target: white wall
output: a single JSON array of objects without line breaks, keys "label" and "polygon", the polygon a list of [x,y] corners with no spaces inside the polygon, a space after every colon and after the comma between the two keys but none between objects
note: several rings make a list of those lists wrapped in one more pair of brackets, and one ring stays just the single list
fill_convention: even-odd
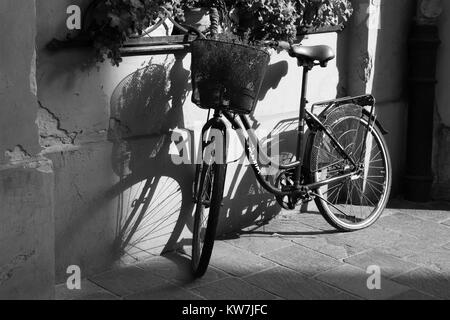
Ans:
[{"label": "white wall", "polygon": [[[133,261],[174,248],[189,248],[192,226],[192,213],[191,188],[195,167],[191,165],[176,166],[171,160],[171,130],[178,128],[199,132],[208,112],[191,104],[189,80],[190,55],[176,59],[171,55],[146,56],[125,58],[119,68],[111,67],[107,62],[96,68],[81,71],[80,66],[90,55],[89,50],[74,49],[52,54],[45,50],[46,43],[54,37],[64,38],[65,9],[73,0],[38,1],[38,63],[37,77],[41,116],[50,121],[50,127],[44,125],[39,128],[43,134],[49,129],[58,138],[53,146],[45,149],[47,156],[53,160],[55,171],[56,272],[58,281],[64,281],[66,266],[74,264],[82,266],[84,276],[101,271],[119,259]],[[343,82],[349,74],[365,69],[359,59],[367,50],[367,43],[360,43],[367,35],[367,29],[356,26],[357,30],[341,37],[334,33],[310,36],[303,44],[327,44],[337,51],[338,56],[326,69],[316,68],[311,74],[308,97],[311,102],[334,99],[339,91],[347,89],[349,94],[362,94],[355,87]],[[301,70],[296,61],[284,53],[272,55],[269,80],[263,91],[265,95],[256,110],[255,117],[261,124],[257,131],[261,138],[287,119],[297,118],[301,83]],[[280,208],[274,204],[274,197],[264,192],[257,184],[252,172],[247,165],[230,164],[228,173],[224,204],[224,215],[220,225],[220,231],[236,230],[246,226],[262,215],[270,216],[279,212]],[[377,92],[383,96],[380,117],[394,133],[388,139],[394,153],[397,177],[401,166],[402,128],[404,122],[403,101],[381,85]],[[152,199],[139,230],[133,237],[132,243],[125,248],[125,254],[117,248],[125,222],[139,203],[134,201],[144,189]],[[379,82],[389,79],[396,83],[401,74],[395,68],[401,59],[402,43],[395,42],[403,36],[396,34],[378,55],[381,67],[389,68]],[[292,123],[285,148],[294,153],[295,148],[296,126]],[[399,21],[393,16],[395,26],[404,28],[406,18]],[[78,0],[78,4],[88,4],[87,0]],[[72,142],[67,140],[71,135],[76,137]],[[401,7],[397,6],[395,12],[401,12]]]}]

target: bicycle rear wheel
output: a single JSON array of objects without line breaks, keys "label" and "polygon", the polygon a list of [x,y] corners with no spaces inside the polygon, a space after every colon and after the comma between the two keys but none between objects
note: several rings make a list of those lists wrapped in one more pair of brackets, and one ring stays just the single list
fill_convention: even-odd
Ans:
[{"label": "bicycle rear wheel", "polygon": [[[335,115],[326,119],[324,125],[329,128],[344,149],[357,163],[362,169],[360,173],[346,179],[342,181],[331,183],[317,190],[316,204],[327,222],[336,228],[343,231],[354,231],[366,228],[374,224],[381,215],[388,201],[392,182],[392,172],[390,156],[383,135],[376,126],[369,133],[367,130],[368,120],[354,110],[361,107],[351,105],[342,107]],[[319,182],[340,176],[347,172],[351,172],[354,168],[350,162],[342,157],[331,140],[323,131],[318,131],[313,139],[310,162],[310,168],[313,182]]]},{"label": "bicycle rear wheel", "polygon": [[197,170],[199,170],[198,178],[199,180],[196,184],[196,193],[197,191],[192,246],[192,266],[194,277],[202,277],[207,270],[213,249],[223,196],[223,192],[226,172],[226,164],[204,164],[198,166]]}]

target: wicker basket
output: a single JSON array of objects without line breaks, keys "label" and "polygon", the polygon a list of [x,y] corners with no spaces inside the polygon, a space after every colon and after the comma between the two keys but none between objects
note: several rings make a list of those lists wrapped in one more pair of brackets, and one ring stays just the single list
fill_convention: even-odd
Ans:
[{"label": "wicker basket", "polygon": [[266,51],[249,46],[221,41],[202,39],[192,42],[192,58],[191,71],[193,91],[192,100],[198,106],[205,109],[219,109],[231,111],[240,114],[250,114],[254,109],[258,100],[259,91],[269,63],[270,57]]}]

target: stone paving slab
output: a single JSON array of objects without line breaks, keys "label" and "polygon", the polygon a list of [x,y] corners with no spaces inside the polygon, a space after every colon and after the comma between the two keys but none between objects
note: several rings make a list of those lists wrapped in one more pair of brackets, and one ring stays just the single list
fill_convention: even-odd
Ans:
[{"label": "stone paving slab", "polygon": [[[450,279],[450,250],[443,248],[429,248],[428,250],[421,252],[407,258],[406,260],[420,265],[441,273]],[[450,286],[449,289],[450,292]]]},{"label": "stone paving slab", "polygon": [[367,282],[370,275],[365,272],[365,270],[347,264],[321,274],[315,278],[319,280],[346,291],[364,299],[373,300],[385,300],[394,298],[409,291],[409,287],[400,284],[383,277],[381,277],[381,290],[370,290],[367,285]]},{"label": "stone paving slab", "polygon": [[389,205],[391,207],[387,210],[396,210],[397,212],[411,215],[421,219],[427,220],[439,223],[443,222],[446,220],[450,219],[450,203],[444,202],[417,203],[415,203],[403,200],[391,200]]},{"label": "stone paving slab", "polygon": [[395,233],[401,237],[395,242],[389,245],[385,245],[383,246],[377,247],[377,250],[381,251],[399,258],[405,258],[432,247],[438,245],[432,242],[422,240],[415,237],[399,233]]},{"label": "stone paving slab", "polygon": [[[353,247],[332,243],[329,242],[327,238],[319,235],[315,236],[306,236],[291,240],[295,243],[305,247],[321,253],[335,259],[340,260],[345,258],[352,254],[356,254],[359,250]],[[366,250],[366,248],[361,248],[360,251]]]},{"label": "stone paving slab", "polygon": [[118,300],[119,298],[110,292],[102,288],[88,280],[81,280],[81,290],[69,290],[66,283],[55,286],[55,299],[58,300]]},{"label": "stone paving slab", "polygon": [[326,221],[320,213],[308,213],[300,214],[293,212],[286,212],[270,224],[273,228],[278,227],[282,231],[303,232],[302,228],[305,228],[305,232],[314,231],[336,232],[337,230],[326,222]]},{"label": "stone paving slab", "polygon": [[[446,218],[450,210],[450,203],[426,204],[414,204],[400,201],[392,205],[375,225],[367,229],[351,233],[342,233],[329,226],[322,216],[316,212],[303,213],[282,211],[280,215],[266,225],[250,227],[233,237],[228,236],[216,241],[209,269],[202,279],[193,279],[191,274],[190,257],[182,253],[170,253],[163,256],[153,256],[135,252],[136,260],[124,259],[111,270],[83,281],[81,291],[69,291],[64,284],[56,286],[56,297],[63,300],[70,299],[100,300],[105,299],[193,300],[202,299],[296,299],[377,299],[412,300],[450,299],[450,219]],[[382,274],[382,290],[369,290],[366,283],[369,276],[366,272],[368,265],[380,266]]]},{"label": "stone paving slab", "polygon": [[264,257],[282,266],[289,268],[309,277],[311,277],[317,274],[336,267],[342,264],[342,263],[335,259],[301,246],[293,245],[293,246],[274,251],[264,255]]},{"label": "stone paving slab", "polygon": [[147,290],[129,295],[124,297],[125,300],[204,300],[204,298],[192,292],[179,287],[170,283],[166,282]]},{"label": "stone paving slab", "polygon": [[408,210],[404,209],[399,212],[404,213],[421,219],[426,220],[433,222],[440,223],[447,221],[450,217],[450,211],[430,210]]},{"label": "stone paving slab", "polygon": [[[437,245],[435,241],[421,239],[420,233],[417,237],[400,232],[391,230],[386,226],[382,224],[376,224],[369,228],[355,232],[324,235],[328,243],[344,247],[348,252],[348,257],[373,248],[376,248],[384,252],[395,256],[401,258],[405,257],[426,249],[433,245]],[[433,223],[437,227],[440,225]]]},{"label": "stone paving slab", "polygon": [[193,292],[209,300],[230,300],[228,299],[237,300],[275,300],[280,298],[262,289],[252,285],[238,278],[230,278],[222,280],[192,289]]},{"label": "stone paving slab", "polygon": [[391,216],[379,219],[378,225],[382,226],[388,229],[396,231],[400,233],[410,235],[430,244],[446,244],[450,238],[450,229],[439,224],[426,220],[421,219],[405,214],[396,214]]},{"label": "stone paving slab", "polygon": [[437,300],[437,298],[415,290],[409,290],[408,292],[402,293],[391,298],[390,300],[398,300],[405,301],[409,300],[413,301],[424,300]]},{"label": "stone paving slab", "polygon": [[147,272],[135,266],[128,266],[130,267],[119,268],[90,278],[89,280],[111,292],[118,296],[126,296],[138,292],[157,287],[168,282],[150,272]]},{"label": "stone paving slab", "polygon": [[419,291],[441,299],[450,299],[450,279],[442,274],[426,268],[420,268],[411,271],[407,273],[393,279],[397,282],[406,285]]},{"label": "stone paving slab", "polygon": [[234,239],[227,240],[224,242],[234,246],[242,249],[247,250],[257,255],[260,255],[283,248],[287,247],[292,245],[292,242],[277,236],[265,235],[260,235],[258,236],[242,236],[238,238]]},{"label": "stone paving slab", "polygon": [[340,290],[315,280],[311,279],[291,270],[281,267],[276,267],[248,277],[243,280],[285,299],[294,300],[353,300],[357,298]]},{"label": "stone paving slab", "polygon": [[[303,218],[306,218],[306,215],[290,215],[283,218],[277,218],[270,222],[270,224],[263,226],[257,229],[252,232],[256,234],[276,235],[281,237],[292,238],[308,235],[324,234],[324,230],[307,225],[303,222]],[[328,230],[331,231],[336,231],[329,227]]]},{"label": "stone paving slab", "polygon": [[250,252],[233,246],[222,241],[217,241],[214,246],[214,250],[210,261],[210,265],[234,276],[240,277],[256,273],[275,266],[274,263]]},{"label": "stone paving slab", "polygon": [[388,254],[381,252],[377,250],[370,250],[370,251],[350,257],[343,261],[349,264],[358,267],[366,271],[370,266],[376,266],[380,267],[382,275],[387,278],[391,278],[418,268],[419,266],[413,263],[405,261]]},{"label": "stone paving slab", "polygon": [[156,275],[175,284],[186,288],[190,288],[203,285],[212,282],[229,277],[230,275],[213,267],[209,267],[206,274],[200,279],[194,279],[191,270],[191,261],[189,257],[176,253],[171,253],[166,255],[149,259],[144,262],[137,264],[137,266],[145,271]]},{"label": "stone paving slab", "polygon": [[354,232],[330,234],[322,236],[326,239],[328,244],[344,248],[347,253],[347,257],[355,255],[374,248],[392,248],[401,241],[403,235],[399,234],[375,225],[370,228]]}]

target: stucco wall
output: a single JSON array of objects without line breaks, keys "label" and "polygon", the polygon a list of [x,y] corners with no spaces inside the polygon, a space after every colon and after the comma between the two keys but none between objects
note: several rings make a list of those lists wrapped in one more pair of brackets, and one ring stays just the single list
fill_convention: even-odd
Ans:
[{"label": "stucco wall", "polygon": [[115,217],[115,201],[107,196],[108,190],[119,180],[113,170],[114,160],[112,156],[113,144],[106,139],[109,126],[109,101],[106,93],[111,69],[108,64],[94,68],[83,67],[91,57],[91,51],[83,49],[69,50],[54,54],[45,49],[46,44],[53,38],[64,38],[68,31],[66,27],[66,8],[72,4],[78,4],[82,7],[90,1],[37,1],[37,35],[36,44],[38,60],[37,67],[37,75],[39,108],[36,116],[40,138],[39,142],[46,157],[53,161],[55,177],[55,260],[57,282],[65,282],[67,266],[76,265],[81,267],[82,277],[111,267],[116,224]]},{"label": "stucco wall", "polygon": [[[13,6],[13,1],[2,2],[0,12],[20,10],[0,21],[12,32],[4,35],[14,50],[1,48],[0,93],[5,134],[0,135],[0,150],[11,150],[15,160],[41,160],[32,170],[30,179],[41,179],[32,185],[40,190],[30,191],[36,194],[42,202],[31,204],[44,209],[31,211],[37,216],[31,225],[38,229],[34,236],[47,235],[44,247],[54,245],[56,282],[65,282],[67,266],[79,265],[84,276],[103,271],[119,261],[130,262],[176,248],[189,250],[192,219],[191,186],[195,165],[176,166],[171,160],[173,149],[171,138],[172,130],[178,128],[198,132],[208,113],[191,104],[189,78],[190,56],[181,54],[125,58],[119,69],[106,63],[91,67],[84,66],[92,56],[91,50],[78,48],[51,54],[44,46],[53,38],[65,38],[66,8],[72,4],[87,5],[90,0],[47,0],[21,6]],[[364,59],[368,53],[380,68],[375,70],[377,76],[373,80],[373,90],[379,101],[379,115],[391,132],[388,138],[395,165],[395,180],[398,187],[401,174],[404,119],[405,109],[402,92],[394,87],[401,86],[404,43],[402,39],[407,25],[407,18],[398,19],[394,12],[400,16],[408,1],[384,1],[387,21],[380,32],[376,53],[366,40],[369,30],[356,19],[346,33],[310,36],[303,44],[328,44],[337,51],[337,59],[326,69],[317,68],[311,75],[308,99],[313,102],[330,99],[343,94],[361,94],[367,92],[367,81],[358,77],[368,69]],[[291,121],[283,146],[286,151],[294,152],[295,123],[290,120],[297,117],[301,71],[296,62],[285,53],[274,54],[255,115],[260,124],[257,132],[261,137]],[[280,212],[272,196],[262,191],[246,165],[229,164],[220,232],[231,231],[247,226],[262,214],[266,217]],[[14,15],[26,16],[21,10],[27,10],[32,27],[28,30],[14,20]],[[37,66],[34,82],[33,55],[35,34]],[[0,151],[0,162],[7,163],[7,158]],[[6,203],[20,203],[14,195]],[[357,10],[361,8],[358,4],[369,1],[355,1]],[[401,30],[393,35],[392,28]],[[21,236],[28,241],[35,238]],[[11,174],[5,171],[5,180]],[[22,169],[13,174],[23,174]],[[15,47],[18,38],[22,42]],[[5,190],[1,196],[10,194]],[[49,263],[47,270],[53,270]]]},{"label": "stucco wall", "polygon": [[[53,54],[45,50],[46,43],[54,37],[64,38],[65,34],[65,10],[69,4],[79,4],[83,7],[89,1],[53,1],[38,2],[38,69],[39,127],[44,154],[53,161],[55,174],[56,273],[58,282],[65,281],[67,266],[74,264],[81,266],[83,276],[104,270],[118,260],[128,262],[175,248],[188,248],[191,236],[192,210],[191,193],[194,165],[175,166],[171,160],[171,130],[178,128],[199,132],[208,112],[191,104],[189,78],[190,56],[164,55],[126,58],[118,69],[107,63],[83,70],[79,67],[91,56],[90,50],[74,49]],[[297,117],[301,71],[295,61],[284,54],[274,54],[271,67],[263,89],[262,98],[254,117],[262,123],[257,132],[263,137],[286,120]],[[248,225],[261,215],[270,216],[280,212],[272,196],[262,192],[246,165],[231,164],[228,173],[224,214],[220,226],[221,231],[231,231]],[[339,79],[336,65],[333,61],[328,69],[318,69],[311,76],[310,101],[335,98]],[[127,221],[134,213],[133,208],[143,209],[135,202],[144,189],[152,199],[137,230],[137,216]],[[326,43],[337,49],[337,34],[310,37],[305,43]],[[129,234],[133,234],[124,248],[123,241]]]},{"label": "stucco wall", "polygon": [[[0,122],[2,133],[0,137],[0,164],[4,164],[7,160],[4,151],[13,149],[18,144],[30,154],[36,154],[39,150],[37,140],[35,121],[37,112],[35,95],[32,93],[35,89],[34,78],[35,63],[34,48],[36,28],[34,23],[35,17],[34,1],[21,1],[20,5],[13,1],[2,1],[0,9],[2,16],[0,26],[2,30],[9,30],[2,34],[2,45],[0,49],[0,97],[2,104]],[[16,126],[10,126],[12,122]],[[11,145],[12,141],[16,144]]]},{"label": "stucco wall", "polygon": [[2,30],[0,52],[0,299],[37,299],[52,298],[54,293],[54,232],[53,209],[53,174],[51,162],[38,153],[41,149],[38,143],[39,136],[37,127],[35,123],[38,111],[38,105],[36,95],[36,54],[35,50],[36,18],[35,0],[5,0],[0,2],[0,29]]}]

